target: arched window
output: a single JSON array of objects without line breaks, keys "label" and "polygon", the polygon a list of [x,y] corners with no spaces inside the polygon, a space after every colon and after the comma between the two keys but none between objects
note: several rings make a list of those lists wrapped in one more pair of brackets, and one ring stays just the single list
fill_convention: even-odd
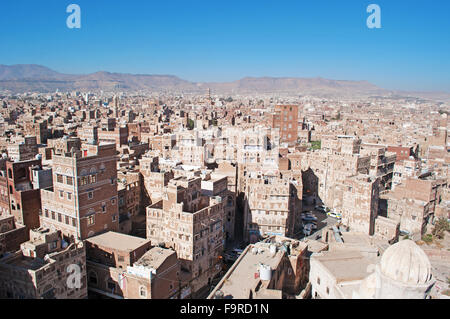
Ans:
[{"label": "arched window", "polygon": [[12,179],[12,169],[8,169],[8,178]]}]

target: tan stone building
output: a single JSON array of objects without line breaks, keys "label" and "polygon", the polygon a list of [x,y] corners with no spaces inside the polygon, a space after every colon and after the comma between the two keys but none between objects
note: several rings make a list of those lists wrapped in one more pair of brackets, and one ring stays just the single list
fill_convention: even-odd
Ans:
[{"label": "tan stone building", "polygon": [[181,262],[181,277],[184,282],[189,282],[193,294],[211,282],[211,280],[219,274],[222,268],[220,257],[222,253],[224,244],[224,204],[221,197],[214,197],[202,196],[201,177],[194,178],[178,177],[169,182],[162,201],[147,207],[147,238],[154,243],[160,243],[175,250]]},{"label": "tan stone building", "polygon": [[379,188],[379,179],[364,175],[359,175],[346,179],[343,185],[344,189],[343,193],[342,214],[342,223],[347,226],[349,226],[351,230],[373,235],[375,230],[375,220],[378,214]]},{"label": "tan stone building", "polygon": [[427,225],[431,224],[433,220],[436,208],[441,203],[443,190],[448,188],[446,179],[430,175],[417,178],[408,178],[401,184],[397,185],[394,191],[381,197],[387,201],[387,216],[396,221],[400,222],[400,230],[408,232],[419,239],[426,230]]},{"label": "tan stone building", "polygon": [[261,237],[274,235],[292,237],[294,234],[296,211],[296,199],[297,197],[295,185],[290,181],[278,178],[273,179],[253,178],[252,177],[247,179],[245,194],[246,198],[244,210],[244,240],[252,242],[257,242]]}]

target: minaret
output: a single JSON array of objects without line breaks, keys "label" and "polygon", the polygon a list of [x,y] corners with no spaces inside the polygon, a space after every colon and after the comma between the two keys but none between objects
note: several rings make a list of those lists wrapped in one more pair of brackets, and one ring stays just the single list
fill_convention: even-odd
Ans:
[{"label": "minaret", "polygon": [[212,89],[208,88],[208,97],[207,95],[208,106],[211,106],[212,104],[211,94],[211,90]]}]

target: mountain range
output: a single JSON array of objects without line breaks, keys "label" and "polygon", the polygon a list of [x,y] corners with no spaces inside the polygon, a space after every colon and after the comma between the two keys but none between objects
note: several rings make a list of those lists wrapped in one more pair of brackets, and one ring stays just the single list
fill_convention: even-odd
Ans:
[{"label": "mountain range", "polygon": [[267,77],[248,77],[232,82],[191,82],[172,75],[125,74],[121,73],[99,72],[81,75],[62,74],[43,66],[31,64],[23,64],[19,65],[0,65],[0,91],[9,91],[13,93],[34,92],[46,93],[58,91],[100,91],[160,91],[178,93],[205,93],[208,88],[214,93],[225,94],[270,94],[282,93],[334,98],[366,97],[371,96],[394,96],[422,98],[446,102],[450,101],[450,93],[436,92],[404,92],[388,90],[379,87],[366,81],[356,81],[334,80],[319,78],[299,78],[285,77],[281,78]]}]

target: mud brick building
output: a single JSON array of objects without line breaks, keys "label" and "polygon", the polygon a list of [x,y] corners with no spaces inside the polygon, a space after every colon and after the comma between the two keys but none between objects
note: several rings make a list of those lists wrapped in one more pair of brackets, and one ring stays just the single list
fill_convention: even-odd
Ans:
[{"label": "mud brick building", "polygon": [[290,237],[294,235],[296,211],[295,205],[297,196],[295,185],[288,181],[279,178],[271,180],[262,178],[254,178],[252,177],[247,180],[245,193],[247,197],[244,210],[244,239],[253,243],[258,241],[260,237],[265,236],[276,235]]},{"label": "mud brick building", "polygon": [[29,233],[25,226],[20,224],[16,223],[13,216],[7,216],[5,217],[0,217],[0,258],[4,253],[14,252],[20,249],[21,244],[29,239]]},{"label": "mud brick building", "polygon": [[280,142],[283,143],[294,144],[297,142],[298,134],[298,105],[276,105],[275,109],[273,114],[270,114],[270,118],[269,120],[272,128],[278,128],[280,131]]},{"label": "mud brick building", "polygon": [[160,299],[177,298],[179,293],[181,284],[179,279],[180,265],[175,250],[158,247],[152,247],[150,240],[135,237],[113,232],[109,232],[90,238],[86,241],[87,251],[87,268],[89,289],[91,293],[97,294],[116,299]]},{"label": "mud brick building", "polygon": [[447,179],[431,175],[406,179],[403,183],[396,186],[395,190],[390,193],[382,196],[387,202],[387,216],[392,219],[400,222],[400,229],[408,232],[413,236],[420,238],[422,234],[426,231],[426,227],[433,221],[436,209],[442,201],[442,195],[448,187]]},{"label": "mud brick building", "polygon": [[224,241],[224,204],[221,197],[214,197],[202,196],[201,177],[188,178],[184,177],[178,177],[169,182],[162,201],[147,207],[147,238],[154,243],[160,243],[175,250],[181,262],[181,277],[184,282],[188,282],[193,295],[212,281],[211,280],[219,274],[222,268],[220,257],[223,251]]},{"label": "mud brick building", "polygon": [[379,179],[363,175],[347,178],[342,186],[345,188],[343,193],[342,216],[342,223],[347,226],[349,226],[351,230],[361,232],[369,235],[373,235],[375,231],[375,220],[378,214],[379,186]]},{"label": "mud brick building", "polygon": [[7,149],[9,158],[13,161],[22,161],[33,160],[38,153],[38,149],[37,140],[35,136],[28,136],[24,138],[23,137],[23,141],[13,144],[9,145]]},{"label": "mud brick building", "polygon": [[115,144],[83,144],[82,149],[59,155],[55,155],[53,159],[53,188],[41,190],[42,206],[40,219],[42,225],[51,229],[61,230],[64,236],[68,238],[83,240],[87,238],[106,231],[117,231],[119,227],[119,216],[117,182],[117,161]]},{"label": "mud brick building", "polygon": [[[80,299],[87,298],[86,265],[86,254],[83,242],[68,244],[62,240],[61,232],[52,232],[47,229],[41,228],[30,232],[30,240],[22,244],[20,250],[0,259],[0,298],[29,299]],[[79,272],[79,287],[76,281],[72,279],[75,274],[75,267]],[[73,286],[68,285],[69,282],[73,283]]]},{"label": "mud brick building", "polygon": [[[6,208],[5,202],[7,197],[9,200],[9,213],[15,217],[16,222],[25,225],[28,230],[39,227],[39,211],[41,206],[41,202],[39,186],[37,182],[38,177],[37,172],[42,171],[42,166],[40,158],[35,160],[11,162],[12,161],[6,161],[3,172],[0,177],[0,185],[3,195],[1,203],[5,212]],[[5,185],[8,188],[5,190]]]}]

